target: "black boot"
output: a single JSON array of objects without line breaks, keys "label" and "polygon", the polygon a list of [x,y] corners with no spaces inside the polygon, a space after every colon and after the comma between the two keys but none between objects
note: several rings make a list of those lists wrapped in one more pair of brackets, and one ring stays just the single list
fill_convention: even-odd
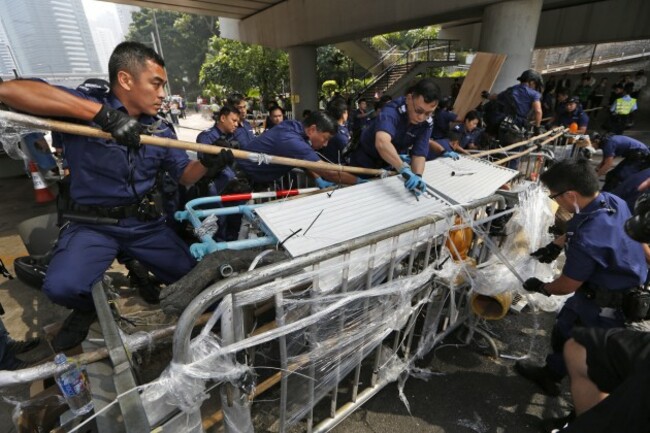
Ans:
[{"label": "black boot", "polygon": [[557,397],[560,393],[560,388],[559,383],[561,379],[546,366],[540,366],[518,360],[515,364],[514,368],[517,373],[529,380],[537,384],[543,391],[547,395]]},{"label": "black boot", "polygon": [[158,304],[160,301],[160,290],[151,280],[148,270],[137,260],[130,260],[125,263],[125,267],[129,270],[128,277],[132,286],[137,289],[141,298],[150,304]]},{"label": "black boot", "polygon": [[27,339],[23,341],[9,340],[7,344],[7,352],[14,354],[19,354],[27,352],[38,346],[40,342],[40,338],[36,337],[37,338],[33,338]]},{"label": "black boot", "polygon": [[68,350],[79,345],[87,336],[91,325],[96,319],[96,311],[84,311],[75,309],[65,320],[61,329],[52,341],[52,347],[57,352]]}]

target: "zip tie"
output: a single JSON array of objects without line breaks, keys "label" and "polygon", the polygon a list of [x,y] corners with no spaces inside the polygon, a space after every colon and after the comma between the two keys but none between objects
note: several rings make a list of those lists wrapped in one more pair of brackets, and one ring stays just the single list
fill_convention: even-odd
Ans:
[{"label": "zip tie", "polygon": [[383,179],[389,177],[389,171],[384,169],[381,169],[380,172],[380,178]]},{"label": "zip tie", "polygon": [[250,156],[250,160],[251,159],[259,165],[266,164],[270,164],[272,160],[273,156],[262,153],[256,153],[258,154],[253,154]]}]

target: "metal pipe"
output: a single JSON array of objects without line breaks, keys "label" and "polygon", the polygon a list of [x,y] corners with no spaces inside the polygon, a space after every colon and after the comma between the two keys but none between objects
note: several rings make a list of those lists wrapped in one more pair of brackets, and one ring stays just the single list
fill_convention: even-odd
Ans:
[{"label": "metal pipe", "polygon": [[[376,233],[359,238],[347,241],[338,245],[290,260],[281,262],[239,275],[235,277],[220,281],[208,287],[188,305],[180,317],[174,334],[173,357],[173,362],[185,364],[191,362],[189,349],[191,333],[197,318],[217,301],[227,294],[240,292],[252,287],[262,284],[325,260],[341,255],[345,253],[392,237],[444,219],[454,214],[455,209],[446,209],[445,211],[419,218],[404,224]],[[506,202],[502,196],[494,195],[475,202],[464,207],[470,209],[497,202],[502,204]]]}]

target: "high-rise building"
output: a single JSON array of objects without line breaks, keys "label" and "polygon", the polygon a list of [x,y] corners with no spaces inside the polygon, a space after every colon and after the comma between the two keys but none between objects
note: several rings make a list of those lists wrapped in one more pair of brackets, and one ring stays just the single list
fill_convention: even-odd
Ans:
[{"label": "high-rise building", "polygon": [[88,23],[80,0],[0,0],[0,12],[7,37],[20,72],[24,75],[39,75],[101,72],[101,68],[98,59]]},{"label": "high-rise building", "polygon": [[117,14],[121,29],[125,38],[127,36],[129,31],[129,27],[132,21],[132,13],[140,10],[140,8],[135,6],[121,5],[117,5]]},{"label": "high-rise building", "polygon": [[8,38],[4,29],[3,23],[2,16],[0,16],[0,76],[13,76],[13,70],[16,69],[16,66],[11,49]]}]

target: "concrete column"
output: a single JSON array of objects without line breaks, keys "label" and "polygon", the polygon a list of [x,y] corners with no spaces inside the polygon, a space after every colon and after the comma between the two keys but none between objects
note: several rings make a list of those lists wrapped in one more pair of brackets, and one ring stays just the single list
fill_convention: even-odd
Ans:
[{"label": "concrete column", "polygon": [[318,94],[316,64],[316,46],[297,46],[288,48],[290,73],[290,82],[293,112],[294,119],[301,120],[303,109],[318,110]]},{"label": "concrete column", "polygon": [[499,92],[517,83],[516,79],[522,71],[530,68],[542,8],[543,0],[516,0],[496,4],[486,7],[484,11],[480,42],[478,51],[508,54],[507,58],[493,87],[492,92]]}]

